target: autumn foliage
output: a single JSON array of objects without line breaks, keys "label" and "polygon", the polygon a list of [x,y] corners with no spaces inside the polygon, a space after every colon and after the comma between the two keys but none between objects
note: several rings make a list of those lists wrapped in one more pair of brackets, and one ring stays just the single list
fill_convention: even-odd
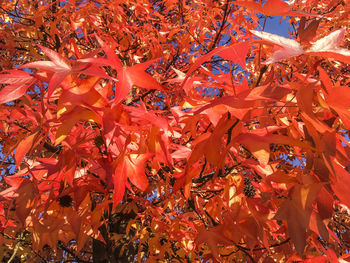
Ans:
[{"label": "autumn foliage", "polygon": [[[95,1],[60,0],[0,0],[0,160],[0,259],[4,262],[347,262],[350,258],[350,136],[350,4],[348,0],[242,1],[218,0],[102,0]],[[274,15],[287,19],[291,29],[282,36],[265,32],[265,27]]]}]

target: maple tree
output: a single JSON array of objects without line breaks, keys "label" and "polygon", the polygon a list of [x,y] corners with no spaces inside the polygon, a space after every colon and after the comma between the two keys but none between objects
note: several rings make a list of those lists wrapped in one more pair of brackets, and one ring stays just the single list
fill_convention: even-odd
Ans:
[{"label": "maple tree", "polygon": [[[0,185],[0,257],[3,262],[134,262],[350,262],[350,173],[350,86],[350,41],[348,25],[350,21],[350,2],[343,0],[266,1],[192,0],[162,0],[30,1],[0,1],[0,85],[1,180]],[[264,32],[270,16],[286,17],[292,29],[289,38]]]}]

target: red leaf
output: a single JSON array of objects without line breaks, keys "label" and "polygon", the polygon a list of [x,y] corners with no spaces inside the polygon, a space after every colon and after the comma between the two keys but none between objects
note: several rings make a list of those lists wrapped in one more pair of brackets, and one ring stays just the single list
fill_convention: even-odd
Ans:
[{"label": "red leaf", "polygon": [[269,133],[264,136],[259,136],[255,134],[251,133],[242,133],[235,138],[235,141],[242,144],[246,146],[259,161],[264,167],[269,161],[270,149],[270,143],[280,144],[293,145],[301,147],[301,148],[310,149],[311,147],[305,143],[294,139],[288,136],[277,135]]},{"label": "red leaf", "polygon": [[[48,56],[55,65],[57,70],[60,71],[60,70],[65,71],[67,71],[71,69],[70,65],[66,62],[65,58],[56,52],[50,49],[45,47],[38,44],[37,46],[39,46],[44,53]],[[39,61],[38,63],[40,63]]]},{"label": "red leaf", "polygon": [[171,152],[171,157],[174,159],[186,159],[190,156],[191,152],[192,152],[190,148],[180,145],[177,146],[178,149],[172,153]]},{"label": "red leaf", "polygon": [[281,15],[285,13],[290,10],[290,9],[289,5],[285,2],[281,0],[269,0],[263,5],[262,10],[262,14],[263,12],[266,16],[270,16]]},{"label": "red leaf", "polygon": [[281,0],[268,0],[263,6],[259,3],[257,3],[253,1],[245,0],[247,1],[236,1],[235,4],[245,7],[245,8],[253,10],[253,11],[261,13],[267,16],[301,16],[320,17],[320,15],[314,14],[309,13],[297,10],[292,10],[288,3]]},{"label": "red leaf", "polygon": [[131,116],[138,118],[153,124],[157,126],[165,131],[169,130],[168,129],[168,123],[165,119],[160,116],[155,115],[155,114],[150,111],[147,111],[145,106],[142,102],[139,107],[132,107],[124,106],[130,113]]},{"label": "red leaf", "polygon": [[332,86],[333,88],[333,84],[331,80],[325,71],[319,66],[316,68],[318,69],[320,78],[322,82],[325,87],[326,90],[329,94],[331,91]]},{"label": "red leaf", "polygon": [[24,95],[28,88],[29,87],[35,82],[35,78],[28,73],[23,71],[17,70],[12,70],[4,72],[7,74],[0,74],[0,83],[5,84],[9,84],[0,90],[0,104],[6,103],[17,99]]},{"label": "red leaf", "polygon": [[239,119],[243,119],[247,112],[254,106],[254,102],[250,101],[246,101],[240,98],[236,98],[235,96],[224,96],[226,97],[219,98],[212,101],[194,112],[194,114],[198,114],[204,111],[217,105],[219,105],[223,104],[228,106],[232,108],[232,109],[227,110],[234,116]]},{"label": "red leaf", "polygon": [[47,71],[55,72],[54,73],[49,83],[48,92],[48,97],[50,97],[55,90],[61,83],[71,72],[71,70],[72,70],[70,66],[61,55],[54,51],[45,47],[38,45],[44,52],[52,61],[38,61],[26,64],[19,67],[20,68],[35,68]]},{"label": "red leaf", "polygon": [[301,43],[308,43],[313,40],[313,39],[316,35],[316,32],[318,28],[319,24],[321,20],[313,20],[311,23],[310,22],[306,28],[305,25],[306,20],[303,16],[299,23],[298,34],[299,38]]},{"label": "red leaf", "polygon": [[125,72],[130,79],[132,85],[133,85],[149,90],[153,89],[157,89],[162,90],[163,88],[156,79],[144,71],[154,63],[160,59],[154,59],[143,63],[139,63],[125,69]]},{"label": "red leaf", "polygon": [[114,188],[113,201],[113,207],[116,207],[122,200],[125,192],[125,188],[127,172],[126,162],[122,161],[120,163],[115,170],[113,177]]},{"label": "red leaf", "polygon": [[95,36],[99,44],[102,48],[106,54],[108,59],[108,64],[109,62],[111,66],[115,67],[115,69],[119,70],[123,69],[123,67],[122,62],[121,62],[119,57],[116,54],[101,38],[96,35]]},{"label": "red leaf", "polygon": [[221,56],[223,58],[238,64],[243,68],[246,68],[246,63],[245,59],[247,55],[248,52],[249,42],[242,42],[229,46],[221,46],[216,48],[210,52],[205,55],[200,57],[196,61],[190,68],[186,74],[186,78],[184,82],[185,84],[186,79],[202,64],[207,61],[209,61],[212,56],[217,55]]},{"label": "red leaf", "polygon": [[333,202],[334,202],[332,194],[324,188],[321,189],[316,201],[317,203],[317,208],[319,215],[323,221],[323,219],[328,219],[332,216],[333,212]]},{"label": "red leaf", "polygon": [[117,77],[118,81],[118,88],[116,89],[116,93],[114,101],[114,104],[118,104],[127,97],[133,85],[150,90],[151,89],[163,89],[157,80],[147,73],[145,71],[149,66],[159,59],[152,60],[142,63],[136,64],[128,68],[124,68],[119,58],[115,53],[103,40],[96,36],[99,43],[107,55],[107,59],[96,58],[84,59],[82,61],[94,62],[101,65],[109,65],[115,68],[118,73]]},{"label": "red leaf", "polygon": [[248,101],[261,100],[272,100],[279,101],[288,94],[292,92],[292,90],[288,88],[283,87],[276,85],[266,85],[264,86],[260,86],[243,93],[248,93],[245,97],[242,93],[238,96],[242,97],[244,96],[244,99]]},{"label": "red leaf", "polygon": [[142,63],[136,64],[132,66],[125,69],[123,68],[119,70],[117,78],[119,82],[117,87],[116,94],[114,104],[118,104],[119,103],[126,98],[130,91],[133,86],[134,85],[140,88],[148,89],[149,90],[154,89],[158,89],[162,90],[163,88],[156,79],[144,71],[152,64],[159,59],[155,59]]},{"label": "red leaf", "polygon": [[326,226],[319,215],[319,214],[314,211],[311,213],[310,222],[310,229],[315,232],[318,236],[320,236],[325,240],[328,242],[329,240],[329,235],[328,230]]},{"label": "red leaf", "polygon": [[50,97],[56,89],[68,75],[74,72],[78,72],[83,73],[89,75],[93,75],[106,78],[110,77],[98,68],[92,65],[91,64],[89,59],[84,60],[84,59],[79,60],[73,62],[74,68],[66,61],[66,59],[56,52],[50,49],[40,45],[38,45],[51,60],[52,61],[38,61],[26,64],[19,67],[20,68],[32,68],[41,69],[41,70],[54,72],[50,80],[48,88],[48,97]]}]

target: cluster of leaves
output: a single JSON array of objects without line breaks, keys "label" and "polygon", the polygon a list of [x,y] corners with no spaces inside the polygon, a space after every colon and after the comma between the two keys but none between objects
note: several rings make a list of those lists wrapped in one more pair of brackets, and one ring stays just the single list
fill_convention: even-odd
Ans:
[{"label": "cluster of leaves", "polygon": [[[0,84],[1,181],[0,186],[0,241],[2,260],[6,262],[24,261],[109,262],[203,262],[207,261],[220,262],[343,262],[349,259],[350,231],[350,184],[349,165],[350,93],[349,82],[350,46],[349,29],[350,6],[348,1],[328,0],[283,1],[279,0],[256,1],[166,0],[30,1],[0,1]],[[285,16],[295,29],[290,35],[291,39],[263,32],[270,16]]]}]

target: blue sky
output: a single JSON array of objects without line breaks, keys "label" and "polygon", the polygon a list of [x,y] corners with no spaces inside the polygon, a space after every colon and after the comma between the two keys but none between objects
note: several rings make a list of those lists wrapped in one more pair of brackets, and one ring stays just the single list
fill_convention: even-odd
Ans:
[{"label": "blue sky", "polygon": [[[280,19],[283,17],[279,16],[275,16],[271,17],[268,17],[266,23],[264,31],[270,33],[290,38],[289,34],[288,34],[291,27],[288,22],[289,17],[286,18],[282,20]],[[263,24],[263,20],[262,18],[261,24]]]}]

